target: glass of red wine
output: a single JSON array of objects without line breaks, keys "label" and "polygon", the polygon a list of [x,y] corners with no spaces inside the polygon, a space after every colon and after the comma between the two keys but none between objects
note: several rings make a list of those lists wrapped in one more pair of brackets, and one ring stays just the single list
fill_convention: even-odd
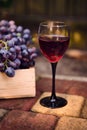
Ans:
[{"label": "glass of red wine", "polygon": [[70,35],[69,26],[64,23],[65,22],[51,21],[48,21],[40,23],[39,27],[38,32],[39,45],[42,53],[48,60],[51,64],[52,68],[52,91],[51,96],[49,96],[45,97],[40,100],[40,104],[43,106],[51,108],[59,108],[65,106],[67,104],[67,100],[62,97],[56,96],[55,87],[55,81],[56,67],[58,62],[63,56],[68,47],[70,38]]}]

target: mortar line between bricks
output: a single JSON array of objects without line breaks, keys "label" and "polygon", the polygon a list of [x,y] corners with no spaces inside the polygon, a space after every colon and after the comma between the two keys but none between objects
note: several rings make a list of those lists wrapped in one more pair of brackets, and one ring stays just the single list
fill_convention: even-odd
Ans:
[{"label": "mortar line between bricks", "polygon": [[56,115],[57,119],[55,123],[54,128],[53,130],[55,130],[57,126],[59,118],[58,118]]},{"label": "mortar line between bricks", "polygon": [[[0,117],[0,123],[8,114],[10,112],[10,110],[4,109],[4,110],[6,110],[6,113],[2,117]],[[2,108],[3,109],[3,108]]]},{"label": "mortar line between bricks", "polygon": [[82,115],[82,111],[84,108],[86,100],[86,98],[84,98],[84,101],[82,107],[80,111],[80,118],[86,119],[87,118],[83,118]]}]

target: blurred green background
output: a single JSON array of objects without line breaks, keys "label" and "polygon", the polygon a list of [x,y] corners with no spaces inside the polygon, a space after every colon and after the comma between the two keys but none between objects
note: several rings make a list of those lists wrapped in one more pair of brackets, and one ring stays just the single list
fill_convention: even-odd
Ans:
[{"label": "blurred green background", "polygon": [[0,0],[0,20],[3,19],[11,20],[15,20],[18,25],[22,25],[31,29],[32,34],[34,42],[37,44],[37,38],[36,40],[38,28],[40,22],[47,20],[58,20],[68,22],[71,27],[71,41],[70,48],[80,49],[85,50],[87,50],[87,13],[87,0]]}]

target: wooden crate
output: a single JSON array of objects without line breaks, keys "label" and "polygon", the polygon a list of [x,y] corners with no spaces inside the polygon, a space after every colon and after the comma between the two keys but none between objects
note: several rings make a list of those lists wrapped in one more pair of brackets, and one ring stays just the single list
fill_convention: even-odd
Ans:
[{"label": "wooden crate", "polygon": [[35,68],[29,68],[31,69],[26,69],[16,70],[16,72],[15,76],[11,78],[7,76],[3,73],[0,72],[0,98],[4,98],[5,99],[10,98],[14,98],[29,97],[34,97],[36,95],[35,82]]}]

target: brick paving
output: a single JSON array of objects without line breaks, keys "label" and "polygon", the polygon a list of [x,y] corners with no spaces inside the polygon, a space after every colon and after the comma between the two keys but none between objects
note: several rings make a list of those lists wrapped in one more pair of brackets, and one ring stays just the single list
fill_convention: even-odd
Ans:
[{"label": "brick paving", "polygon": [[51,79],[49,78],[41,78],[37,80],[36,86],[37,94],[35,98],[30,98],[12,99],[0,99],[0,130],[45,130],[71,130],[86,130],[87,128],[87,91],[87,82],[81,81],[67,80],[61,79],[63,80],[57,79],[56,82],[56,91],[57,93],[61,93],[69,95],[73,95],[81,96],[84,100],[83,104],[81,105],[82,107],[79,114],[79,117],[71,117],[70,115],[66,116],[57,116],[52,114],[47,113],[43,114],[44,113],[36,112],[32,111],[32,107],[33,107],[40,97],[44,92],[51,92]]},{"label": "brick paving", "polygon": [[44,114],[30,112],[18,110],[12,110],[14,111],[10,111],[1,122],[0,125],[0,130],[44,130],[42,129],[49,130],[53,130],[56,123],[57,119],[55,116],[51,115],[52,116],[48,115],[42,115]]}]

